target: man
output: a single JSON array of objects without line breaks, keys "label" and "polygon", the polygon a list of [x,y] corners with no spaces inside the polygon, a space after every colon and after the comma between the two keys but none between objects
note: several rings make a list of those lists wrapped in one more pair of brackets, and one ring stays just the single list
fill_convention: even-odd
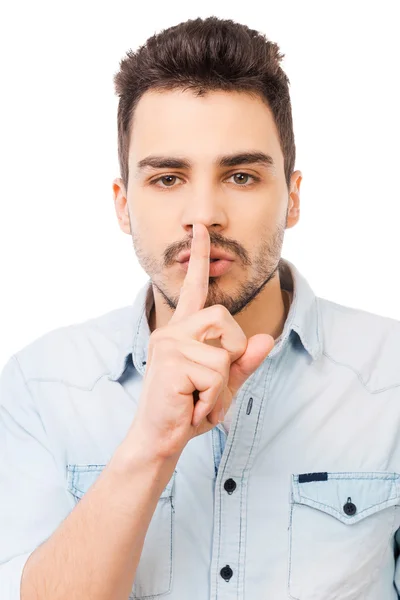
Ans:
[{"label": "man", "polygon": [[118,124],[121,178],[114,180],[115,209],[122,232],[132,236],[136,254],[149,279],[131,306],[48,333],[11,357],[2,371],[0,413],[0,587],[2,600],[121,600],[129,598],[213,599],[386,600],[399,598],[400,576],[397,564],[400,493],[400,373],[395,360],[400,341],[399,322],[317,298],[294,264],[280,257],[285,230],[299,221],[301,171],[294,171],[295,151],[288,80],[281,68],[279,47],[248,27],[212,17],[185,22],[150,38],[136,53],[128,52],[115,79],[119,99]]}]

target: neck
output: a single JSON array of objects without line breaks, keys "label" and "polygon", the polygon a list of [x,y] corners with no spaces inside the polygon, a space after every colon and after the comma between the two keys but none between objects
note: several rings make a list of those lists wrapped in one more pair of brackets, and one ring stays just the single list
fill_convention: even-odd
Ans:
[{"label": "neck", "polygon": [[234,317],[248,338],[258,333],[266,333],[272,336],[276,340],[282,333],[286,320],[289,307],[289,299],[286,293],[281,290],[280,284],[279,273],[277,272],[276,276],[271,280],[257,297],[253,301],[247,310]]},{"label": "neck", "polygon": [[[280,283],[279,272],[277,271],[276,275],[272,278],[261,292],[242,313],[235,315],[234,318],[248,338],[258,333],[266,333],[272,336],[275,340],[281,335],[286,321],[290,306],[290,296],[280,288]],[[149,317],[149,327],[151,332],[160,327],[166,326],[172,315],[170,310],[165,304],[162,298],[153,285],[154,304]],[[219,339],[217,340],[205,340],[207,344],[220,347]]]}]

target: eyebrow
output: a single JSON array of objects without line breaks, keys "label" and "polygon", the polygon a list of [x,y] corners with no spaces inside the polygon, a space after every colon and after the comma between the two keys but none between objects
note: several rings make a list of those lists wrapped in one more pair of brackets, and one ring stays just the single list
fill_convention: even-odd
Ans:
[{"label": "eyebrow", "polygon": [[[258,164],[263,166],[274,172],[275,170],[275,164],[273,158],[269,155],[259,151],[253,151],[251,152],[243,152],[227,155],[223,155],[216,158],[215,163],[216,167],[233,167],[244,164]],[[137,162],[137,173],[147,169],[160,169],[164,168],[179,169],[185,169],[189,170],[194,165],[188,159],[177,157],[154,155],[150,155]]]}]

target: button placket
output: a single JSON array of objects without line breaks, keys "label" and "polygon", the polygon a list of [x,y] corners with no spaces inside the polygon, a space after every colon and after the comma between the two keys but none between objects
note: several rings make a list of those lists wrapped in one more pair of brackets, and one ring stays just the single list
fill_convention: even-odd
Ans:
[{"label": "button placket", "polygon": [[[238,408],[236,419],[232,421],[229,434],[226,438],[226,444],[219,469],[216,483],[220,492],[216,492],[215,515],[220,515],[219,519],[215,522],[213,548],[213,558],[218,564],[213,565],[213,577],[211,583],[210,598],[217,598],[219,589],[223,591],[224,585],[222,581],[231,583],[230,590],[239,593],[237,587],[244,571],[243,561],[244,557],[244,544],[230,544],[230,539],[242,539],[243,533],[242,519],[229,518],[229,528],[225,530],[226,540],[222,533],[222,522],[227,519],[227,514],[239,516],[245,512],[247,499],[242,497],[240,485],[231,477],[222,482],[218,476],[230,471],[236,474],[240,482],[245,485],[254,459],[254,449],[262,430],[253,427],[265,405],[261,399],[252,395],[242,400],[241,395],[246,396],[247,389],[252,382],[248,381],[246,387],[240,391],[236,400]],[[266,373],[262,374],[262,388],[267,395],[268,385],[264,384],[265,377],[269,380],[268,376],[270,369],[268,368]],[[233,444],[240,446],[240,452],[231,454],[231,448]],[[228,558],[234,566],[233,570],[227,562],[221,569],[221,562]],[[223,490],[230,496],[229,501],[224,494]],[[238,573],[233,573],[236,566]],[[256,386],[260,383],[255,381]]]}]

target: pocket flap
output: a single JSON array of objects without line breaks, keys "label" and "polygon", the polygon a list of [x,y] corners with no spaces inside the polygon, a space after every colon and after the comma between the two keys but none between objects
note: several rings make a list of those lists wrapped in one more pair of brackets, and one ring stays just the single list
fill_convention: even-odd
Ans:
[{"label": "pocket flap", "polygon": [[400,475],[396,473],[380,472],[334,472],[330,473],[312,473],[300,475],[292,475],[292,503],[305,505],[315,508],[333,516],[347,524],[353,524],[372,514],[390,506],[400,504],[399,491],[399,485]]},{"label": "pocket flap", "polygon": [[[67,464],[67,485],[72,494],[79,499],[81,499],[88,489],[96,480],[107,465],[105,464]],[[170,498],[173,494],[173,487],[175,479],[176,471],[174,471],[171,478],[164,489],[159,498]]]}]

